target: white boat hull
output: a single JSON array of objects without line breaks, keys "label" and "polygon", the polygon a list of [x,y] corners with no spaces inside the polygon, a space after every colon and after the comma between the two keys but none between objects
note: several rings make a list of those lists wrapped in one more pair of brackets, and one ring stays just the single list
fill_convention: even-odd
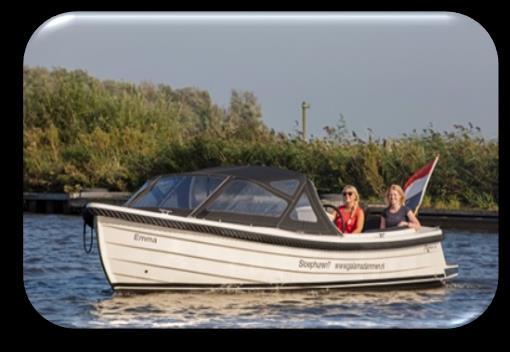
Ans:
[{"label": "white boat hull", "polygon": [[[438,228],[423,228],[418,232],[412,229],[383,233],[376,232],[342,237],[298,234],[288,231],[277,229],[222,223],[192,218],[185,218],[133,209],[129,209],[101,204],[95,206],[102,209],[155,218],[155,225],[108,216],[96,215],[95,222],[101,259],[108,280],[115,290],[159,290],[230,289],[265,289],[272,288],[285,289],[357,287],[434,283],[444,283],[447,279],[456,276],[456,267],[446,264],[440,240],[429,240],[443,235]],[[238,238],[235,231],[246,231],[293,241],[303,238],[326,244],[324,248],[305,248],[307,244],[291,246]],[[172,228],[165,225],[164,220],[179,221],[210,229],[214,227],[231,230],[229,236]],[[411,244],[395,246],[391,244],[396,241]],[[380,245],[381,249],[362,249]],[[326,246],[336,246],[341,249],[330,248]]]}]

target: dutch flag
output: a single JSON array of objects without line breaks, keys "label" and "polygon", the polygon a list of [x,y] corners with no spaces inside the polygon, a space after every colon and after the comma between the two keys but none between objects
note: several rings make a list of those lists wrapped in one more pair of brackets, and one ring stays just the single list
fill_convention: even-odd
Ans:
[{"label": "dutch flag", "polygon": [[408,207],[416,214],[420,205],[421,205],[425,192],[427,186],[430,178],[440,156],[436,156],[436,158],[415,172],[406,182],[404,186],[404,190],[406,198],[406,203],[404,204]]}]

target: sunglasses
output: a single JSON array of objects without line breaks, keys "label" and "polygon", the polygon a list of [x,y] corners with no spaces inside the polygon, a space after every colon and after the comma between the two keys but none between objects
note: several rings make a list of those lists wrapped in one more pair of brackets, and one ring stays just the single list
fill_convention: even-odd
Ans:
[{"label": "sunglasses", "polygon": [[352,196],[353,194],[353,192],[343,192],[343,196],[348,196],[346,195]]}]

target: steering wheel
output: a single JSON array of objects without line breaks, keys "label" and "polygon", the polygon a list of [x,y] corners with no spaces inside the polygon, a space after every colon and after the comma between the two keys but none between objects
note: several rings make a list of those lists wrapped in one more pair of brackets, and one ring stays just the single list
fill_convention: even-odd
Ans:
[{"label": "steering wheel", "polygon": [[323,204],[323,206],[327,213],[328,212],[329,214],[328,209],[331,209],[338,213],[338,208],[330,204]]}]

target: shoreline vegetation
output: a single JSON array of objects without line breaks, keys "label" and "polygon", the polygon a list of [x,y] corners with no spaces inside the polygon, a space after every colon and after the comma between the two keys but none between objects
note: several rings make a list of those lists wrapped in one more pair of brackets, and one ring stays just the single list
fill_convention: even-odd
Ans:
[{"label": "shoreline vegetation", "polygon": [[356,184],[364,203],[381,203],[387,186],[394,183],[402,185],[412,173],[439,154],[440,158],[429,184],[422,207],[440,209],[471,209],[498,210],[499,185],[498,180],[499,168],[498,141],[484,138],[478,126],[453,125],[453,131],[438,132],[429,127],[393,138],[378,138],[368,128],[369,138],[363,141],[348,126],[341,114],[335,126],[323,126],[326,136],[321,138],[311,137],[306,143],[298,131],[286,134],[269,129],[263,122],[260,104],[253,93],[232,90],[229,106],[222,108],[213,103],[208,92],[197,88],[174,89],[167,85],[144,82],[137,84],[108,80],[98,80],[81,70],[49,69],[25,66],[23,74],[23,192],[76,192],[86,188],[101,187],[110,191],[133,192],[149,178],[158,174],[185,172],[209,167],[244,164],[274,166],[302,172],[312,180],[320,193],[337,193],[346,184]]}]

